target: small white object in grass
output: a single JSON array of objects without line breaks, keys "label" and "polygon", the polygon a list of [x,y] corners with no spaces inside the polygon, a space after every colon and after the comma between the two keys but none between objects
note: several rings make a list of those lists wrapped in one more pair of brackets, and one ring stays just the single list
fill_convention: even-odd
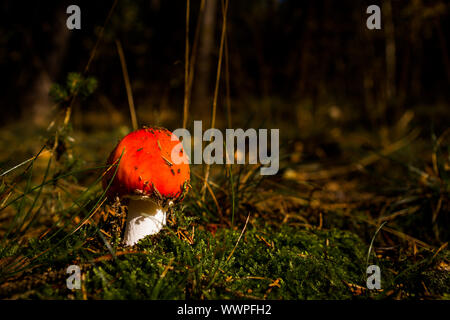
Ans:
[{"label": "small white object in grass", "polygon": [[166,208],[161,207],[153,201],[148,199],[130,199],[128,207],[128,213],[124,238],[124,245],[131,246],[148,235],[152,235],[158,233],[166,223]]}]

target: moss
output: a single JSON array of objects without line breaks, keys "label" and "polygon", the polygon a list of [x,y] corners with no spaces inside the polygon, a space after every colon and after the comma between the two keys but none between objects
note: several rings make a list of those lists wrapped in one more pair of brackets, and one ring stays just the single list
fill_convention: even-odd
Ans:
[{"label": "moss", "polygon": [[[45,299],[272,299],[339,299],[362,298],[411,298],[447,297],[450,290],[450,275],[438,265],[443,261],[448,261],[449,253],[445,249],[437,255],[432,252],[421,252],[413,258],[407,251],[398,251],[395,257],[386,256],[375,257],[373,263],[379,265],[382,271],[382,292],[365,290],[368,245],[355,233],[334,228],[322,230],[315,228],[301,228],[285,225],[275,227],[257,219],[251,221],[240,239],[242,229],[219,228],[213,233],[195,219],[184,216],[176,211],[177,224],[170,225],[157,235],[147,237],[132,248],[121,247],[119,239],[108,239],[117,257],[112,257],[94,225],[85,225],[75,235],[59,233],[49,240],[31,240],[28,246],[21,248],[14,247],[8,254],[33,257],[40,253],[28,270],[17,274],[17,278],[8,286],[0,285],[0,296],[5,297]],[[72,264],[80,265],[83,276],[82,290],[71,291],[66,288],[66,267]]]},{"label": "moss", "polygon": [[[230,256],[240,234],[240,230],[220,229],[214,235],[205,230],[196,230],[193,245],[181,239],[171,230],[166,230],[156,236],[148,237],[139,243],[135,253],[120,255],[113,259],[88,264],[81,256],[82,271],[85,275],[84,288],[88,298],[107,299],[171,299],[202,298],[217,299],[256,298],[279,299],[339,299],[350,298],[352,294],[344,282],[361,284],[364,280],[364,256],[365,248],[359,238],[350,233],[337,230],[322,231],[316,230],[300,230],[290,227],[274,228],[255,224],[248,229]],[[37,298],[83,298],[83,289],[72,292],[64,288],[64,279],[58,278],[59,282],[42,285],[38,294],[31,294]],[[70,264],[76,255],[59,256],[60,252],[67,252],[67,248],[74,244],[69,240],[58,250],[45,256],[41,261],[47,260],[55,268]],[[78,259],[82,252],[78,249]],[[33,273],[40,272],[38,267]]]}]

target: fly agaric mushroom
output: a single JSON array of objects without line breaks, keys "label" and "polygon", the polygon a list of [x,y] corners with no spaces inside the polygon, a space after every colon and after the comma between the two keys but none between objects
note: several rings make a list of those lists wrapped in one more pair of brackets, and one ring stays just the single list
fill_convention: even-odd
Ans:
[{"label": "fly agaric mushroom", "polygon": [[[178,138],[165,128],[146,127],[126,135],[118,144],[112,152],[107,161],[108,166],[118,163],[118,168],[112,167],[108,170],[103,179],[103,187],[106,189],[114,175],[114,178],[107,192],[109,198],[119,197],[121,199],[127,198],[129,200],[126,227],[124,237],[124,243],[127,247],[133,245],[146,236],[158,233],[166,222],[167,207],[182,200],[188,189],[190,177],[190,170],[187,157]],[[178,157],[176,161],[172,161],[173,154]]]}]

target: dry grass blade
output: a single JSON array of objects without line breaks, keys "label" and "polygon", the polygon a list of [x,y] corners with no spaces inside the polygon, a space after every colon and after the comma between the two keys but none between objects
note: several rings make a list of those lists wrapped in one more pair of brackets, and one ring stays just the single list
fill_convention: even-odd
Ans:
[{"label": "dry grass blade", "polygon": [[[217,104],[218,95],[222,64],[225,38],[227,21],[228,0],[226,0],[224,4],[222,0],[223,14],[222,31],[220,43],[219,54],[218,64],[217,69],[215,86],[213,102],[212,113],[211,124],[211,128],[215,127]],[[209,178],[210,166],[208,163],[206,166],[205,182],[202,188],[202,200],[204,200],[206,189],[206,184]]]},{"label": "dry grass blade", "polygon": [[442,246],[441,244],[441,248],[440,246],[438,250],[437,249],[433,256],[432,259],[434,259],[438,254],[440,252],[448,246],[448,242],[445,242]]},{"label": "dry grass blade", "polygon": [[230,89],[230,81],[229,60],[228,39],[228,29],[225,35],[225,76],[226,96],[226,102],[227,118],[228,128],[232,128],[231,106]]},{"label": "dry grass blade", "polygon": [[226,262],[228,262],[232,256],[238,245],[246,229],[250,216],[250,214],[249,214],[246,220],[245,224],[237,241],[233,249],[230,253],[226,260]]},{"label": "dry grass blade", "polygon": [[128,101],[130,112],[132,123],[133,130],[137,130],[138,126],[137,118],[134,103],[131,86],[128,73],[126,62],[122,46],[119,40],[115,40],[121,64],[122,71],[126,89]]},{"label": "dry grass blade", "polygon": [[93,211],[90,216],[81,223],[80,224],[76,229],[72,231],[70,235],[74,234],[77,231],[84,225],[89,221],[91,220],[91,219],[98,211],[106,200],[108,198],[104,198],[98,206]]},{"label": "dry grass blade", "polygon": [[205,4],[205,0],[201,0],[195,33],[190,60],[188,54],[190,45],[189,47],[188,35],[189,25],[188,21],[189,17],[188,8],[186,14],[186,56],[185,58],[187,62],[189,58],[189,66],[185,66],[185,77],[188,76],[187,81],[185,80],[185,86],[184,107],[183,124],[183,128],[186,128],[189,112],[189,105],[190,101],[193,82],[195,71],[195,67],[194,69],[196,59],[199,40],[201,23],[203,15]]},{"label": "dry grass blade", "polygon": [[437,158],[437,152],[440,146],[446,137],[450,132],[450,128],[447,128],[447,131],[446,129],[437,140],[434,148],[434,152],[432,153],[432,157],[433,169],[436,175],[439,176],[439,170]]},{"label": "dry grass blade", "polygon": [[412,206],[414,207],[409,207],[395,212],[388,216],[381,217],[378,219],[380,223],[384,221],[389,221],[394,219],[398,217],[398,216],[402,216],[413,213],[417,212],[420,208],[420,206]]},{"label": "dry grass blade", "polygon": [[213,191],[208,182],[206,185],[206,186],[208,190],[210,193],[211,197],[212,197],[218,211],[220,217],[223,217],[223,213],[221,208]]},{"label": "dry grass blade", "polygon": [[190,0],[186,0],[186,28],[185,33],[186,31],[185,38],[185,88],[184,97],[183,128],[186,128],[187,122],[188,113],[189,93],[189,27],[190,5]]},{"label": "dry grass blade", "polygon": [[388,221],[385,221],[378,227],[371,240],[369,248],[367,255],[366,265],[368,266],[369,265],[370,255],[372,251],[374,241],[377,235],[383,227],[387,222]]},{"label": "dry grass blade", "polygon": [[33,161],[39,158],[39,157],[47,155],[50,151],[48,150],[44,150],[46,151],[41,152],[34,156],[16,165],[0,174],[0,177],[2,177],[15,170],[26,164],[31,161]]}]

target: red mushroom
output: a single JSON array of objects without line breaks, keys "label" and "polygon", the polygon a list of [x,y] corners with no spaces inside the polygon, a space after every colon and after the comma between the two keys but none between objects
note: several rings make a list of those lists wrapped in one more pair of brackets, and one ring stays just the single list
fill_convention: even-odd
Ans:
[{"label": "red mushroom", "polygon": [[[109,166],[119,162],[117,170],[114,166],[109,169],[103,179],[103,186],[105,190],[114,175],[114,179],[106,193],[111,198],[117,197],[129,199],[127,220],[124,238],[124,245],[133,245],[146,236],[158,233],[166,222],[166,214],[168,206],[183,199],[188,189],[190,177],[190,170],[187,157],[178,138],[165,128],[153,127],[146,127],[129,134],[122,139],[111,153],[107,162]],[[177,156],[176,161],[172,161],[173,155]]]}]

